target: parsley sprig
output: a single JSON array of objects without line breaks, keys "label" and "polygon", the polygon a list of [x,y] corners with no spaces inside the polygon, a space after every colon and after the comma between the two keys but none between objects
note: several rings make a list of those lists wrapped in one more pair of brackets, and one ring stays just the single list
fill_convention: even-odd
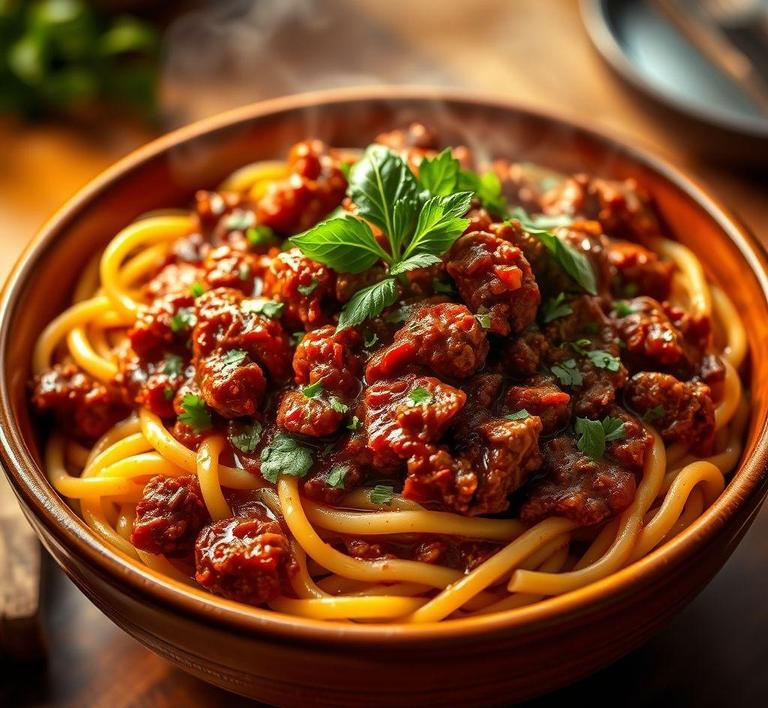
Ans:
[{"label": "parsley sprig", "polygon": [[312,452],[293,438],[279,431],[269,445],[262,450],[260,458],[262,463],[260,469],[263,479],[275,484],[279,475],[283,474],[303,478],[309,471],[313,464]]},{"label": "parsley sprig", "polygon": [[542,220],[542,217],[531,217],[521,207],[517,207],[510,212],[511,218],[517,220],[525,231],[539,240],[554,260],[579,287],[593,295],[597,295],[597,283],[594,270],[588,259],[583,253],[555,235],[551,230],[549,224],[556,223],[551,220]]},{"label": "parsley sprig", "polygon": [[593,420],[586,418],[576,418],[575,429],[578,436],[577,447],[587,456],[596,460],[603,456],[607,442],[622,440],[626,436],[625,423],[618,417],[607,416],[601,420]]},{"label": "parsley sprig", "polygon": [[178,421],[187,424],[196,432],[202,432],[212,427],[212,419],[211,414],[202,398],[195,394],[186,394],[182,400],[182,413],[178,415]]},{"label": "parsley sprig", "polygon": [[[290,239],[306,256],[339,272],[360,273],[382,260],[390,270],[384,279],[357,292],[349,301],[340,316],[339,329],[355,326],[380,313],[395,302],[399,293],[396,277],[410,271],[429,267],[439,262],[441,257],[468,226],[468,220],[463,218],[469,208],[473,193],[469,191],[458,191],[458,163],[446,152],[426,164],[419,181],[400,156],[382,145],[370,145],[361,159],[350,169],[348,195],[357,207],[357,213],[335,216]],[[371,226],[379,229],[386,240],[383,245],[374,234]]]}]

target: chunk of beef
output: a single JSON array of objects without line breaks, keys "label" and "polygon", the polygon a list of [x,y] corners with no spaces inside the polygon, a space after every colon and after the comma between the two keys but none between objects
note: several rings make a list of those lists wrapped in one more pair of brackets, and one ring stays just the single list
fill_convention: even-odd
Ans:
[{"label": "chunk of beef", "polygon": [[210,519],[202,494],[197,477],[193,475],[186,475],[178,477],[164,477],[159,475],[151,478],[145,487],[141,499],[136,507],[136,514],[131,535],[131,543],[138,548],[152,554],[179,557],[187,556],[192,553],[198,533]]},{"label": "chunk of beef", "polygon": [[120,370],[115,380],[116,384],[123,388],[128,398],[140,406],[147,408],[161,418],[174,417],[173,400],[179,388],[193,372],[188,367],[189,362],[177,355],[170,355],[165,359],[155,362],[144,362],[127,350],[120,358]]},{"label": "chunk of beef", "polygon": [[373,383],[364,391],[364,425],[368,438],[368,445],[373,455],[372,463],[374,467],[386,470],[399,466],[426,442],[438,442],[466,400],[466,393],[442,382],[436,378],[411,374],[392,380],[384,380]]},{"label": "chunk of beef", "polygon": [[182,263],[171,263],[161,268],[159,272],[143,286],[142,293],[147,299],[152,300],[169,296],[176,296],[189,297],[193,283],[204,281],[204,272],[195,264],[180,262]]},{"label": "chunk of beef", "polygon": [[626,358],[633,370],[653,369],[662,368],[679,372],[686,376],[692,375],[694,362],[698,357],[698,352],[688,344],[680,331],[667,316],[661,304],[649,297],[638,297],[624,303],[622,312],[629,312],[621,316],[614,312],[619,334],[625,345]]},{"label": "chunk of beef", "polygon": [[308,331],[331,321],[331,315],[336,306],[335,293],[335,274],[330,269],[303,256],[297,247],[275,255],[264,278],[264,294],[277,300],[284,304],[283,320],[287,326],[295,330],[304,329]]},{"label": "chunk of beef", "polygon": [[189,338],[191,328],[195,322],[194,299],[188,289],[184,293],[172,292],[164,296],[158,297],[149,304],[140,306],[138,310],[136,320],[127,333],[133,351],[144,361],[161,359],[165,352],[183,348],[185,343]]},{"label": "chunk of beef", "polygon": [[203,265],[205,272],[205,280],[209,288],[233,288],[242,291],[246,296],[254,293],[254,284],[259,264],[258,256],[233,248],[228,245],[223,245],[209,251],[206,255]]},{"label": "chunk of beef", "polygon": [[447,446],[429,443],[410,446],[411,455],[408,461],[407,474],[402,496],[421,503],[439,503],[447,509],[461,513],[467,513],[478,488],[478,473],[473,469],[468,461],[451,453]]},{"label": "chunk of beef", "polygon": [[33,382],[32,405],[38,413],[53,416],[61,429],[85,441],[93,441],[105,433],[117,422],[128,416],[130,409],[123,394],[117,387],[99,382],[73,364],[58,364],[36,376]]},{"label": "chunk of beef", "polygon": [[247,355],[242,359],[228,359],[226,355],[239,352],[216,350],[213,354],[197,361],[197,376],[202,397],[207,405],[223,417],[230,418],[254,415],[263,399],[267,384],[263,370],[257,363],[247,360]]},{"label": "chunk of beef", "polygon": [[[540,466],[538,439],[542,426],[538,417],[512,421],[496,415],[494,411],[502,383],[502,377],[497,374],[478,374],[463,386],[468,402],[455,418],[451,429],[455,451],[452,457],[445,451],[431,451],[431,456],[409,460],[409,477],[406,483],[406,491],[411,487],[421,495],[425,495],[435,487],[443,494],[442,504],[460,513],[478,514],[499,512],[507,508],[509,494],[520,486],[531,473]],[[455,485],[440,487],[435,481],[445,484],[453,479]]]},{"label": "chunk of beef", "polygon": [[[296,569],[289,542],[279,523],[268,518],[263,510],[261,515],[244,518],[231,518],[218,521],[204,528],[198,536],[195,548],[196,581],[202,586],[219,596],[254,605],[262,604],[276,598],[289,584],[289,577]],[[252,513],[256,513],[259,507],[251,507]]]},{"label": "chunk of beef", "polygon": [[[371,463],[372,454],[367,445],[367,439],[363,431],[359,430],[347,435],[341,436],[333,445],[324,447],[317,456],[313,468],[302,481],[302,493],[309,498],[327,504],[337,504],[347,492],[357,487]],[[329,481],[329,476],[336,468],[340,468],[343,473],[339,481],[337,469],[333,485]]]},{"label": "chunk of beef", "polygon": [[672,262],[661,260],[657,254],[637,244],[619,240],[610,240],[606,246],[608,261],[611,272],[611,288],[614,295],[618,297],[632,296],[637,294],[649,296],[659,301],[666,300],[670,295],[674,266]]},{"label": "chunk of beef", "polygon": [[541,466],[538,438],[542,430],[542,423],[538,417],[533,416],[522,420],[510,420],[503,418],[491,417],[460,436],[457,448],[462,458],[477,477],[477,488],[469,509],[456,508],[463,513],[478,514],[499,513],[505,511],[509,505],[508,497],[526,481],[530,475]]},{"label": "chunk of beef", "polygon": [[541,199],[545,193],[562,182],[567,177],[563,174],[530,162],[510,162],[506,160],[501,159],[494,161],[494,172],[498,175],[505,193],[510,197],[512,202],[522,206],[528,213],[536,213],[541,211]]},{"label": "chunk of beef", "polygon": [[[492,225],[489,230],[495,235],[511,243],[520,249],[529,263],[542,293],[551,297],[563,292],[576,291],[582,289],[565,270],[544,245],[543,241],[534,234],[528,233],[517,220]],[[556,237],[585,256],[592,268],[594,274],[598,292],[603,293],[607,291],[611,279],[605,250],[608,239],[604,236],[599,223],[592,221],[578,221],[567,227],[559,227],[552,230]]]},{"label": "chunk of beef", "polygon": [[222,237],[227,230],[227,220],[234,211],[240,209],[243,205],[244,198],[240,193],[223,191],[222,192],[199,190],[195,195],[195,212],[201,233],[207,241],[218,244],[222,242]]},{"label": "chunk of beef", "polygon": [[395,335],[393,344],[379,352],[368,365],[366,372],[368,382],[395,376],[407,370],[409,366],[416,364],[429,368],[439,376],[453,378],[466,378],[483,366],[489,347],[485,331],[466,306],[456,303],[438,303],[424,306],[414,310],[404,325]]},{"label": "chunk of beef", "polygon": [[657,372],[639,372],[630,379],[625,393],[627,404],[641,416],[654,410],[653,425],[657,426],[664,440],[670,443],[679,443],[689,447],[695,454],[706,455],[711,454],[715,425],[715,412],[710,390],[708,386],[697,381],[683,382],[669,374]]},{"label": "chunk of beef", "polygon": [[660,234],[659,224],[651,206],[649,195],[632,179],[617,181],[608,180],[583,174],[578,174],[551,188],[541,199],[542,211],[547,214],[576,216],[599,221],[605,233],[613,237],[626,237],[632,239],[639,239]]},{"label": "chunk of beef", "polygon": [[510,375],[516,377],[527,377],[536,374],[541,367],[543,359],[549,348],[549,340],[535,327],[527,330],[517,337],[509,338],[502,344],[500,358],[501,368]]},{"label": "chunk of beef", "polygon": [[662,306],[665,313],[672,323],[682,334],[687,345],[686,350],[688,357],[692,362],[694,373],[708,385],[712,386],[723,381],[725,373],[725,368],[722,360],[712,349],[712,329],[710,317],[703,315],[695,315],[665,301]]},{"label": "chunk of beef", "polygon": [[[552,345],[547,352],[547,362],[563,384],[572,386],[574,401],[574,411],[577,416],[596,418],[605,414],[605,410],[616,401],[616,392],[624,386],[628,372],[621,362],[616,331],[612,323],[602,311],[601,299],[589,296],[580,296],[569,301],[572,313],[551,322],[545,326],[543,331]],[[559,378],[563,368],[575,365],[581,382],[571,383]]]},{"label": "chunk of beef", "polygon": [[609,441],[606,446],[606,455],[625,466],[640,472],[644,466],[646,456],[652,447],[653,439],[647,432],[643,424],[636,418],[619,406],[612,406],[607,413],[611,417],[620,419],[624,426],[624,434],[621,438],[614,441]]},{"label": "chunk of beef", "polygon": [[593,460],[579,451],[573,438],[567,437],[557,437],[544,445],[544,468],[546,475],[543,479],[534,483],[529,490],[520,512],[521,518],[528,523],[536,523],[550,516],[566,517],[581,526],[597,524],[627,508],[633,500],[636,488],[636,480],[632,472],[620,465],[605,459]]},{"label": "chunk of beef", "polygon": [[290,433],[300,434],[315,437],[323,437],[331,435],[337,431],[344,418],[344,414],[333,407],[329,401],[321,397],[308,397],[302,391],[292,390],[284,393],[280,401],[277,416],[277,422],[278,426]]},{"label": "chunk of beef", "polygon": [[263,299],[246,299],[239,290],[219,288],[206,292],[197,299],[196,322],[193,332],[193,352],[196,363],[217,352],[223,353],[232,350],[245,351],[250,360],[258,363],[274,378],[282,380],[288,376],[290,370],[291,350],[288,336],[279,321],[262,314]]},{"label": "chunk of beef", "polygon": [[331,324],[307,333],[298,345],[293,358],[294,381],[301,386],[322,382],[323,390],[349,401],[360,392],[363,361],[361,351],[361,337],[358,331],[350,328],[339,331]]},{"label": "chunk of beef", "polygon": [[410,148],[415,148],[433,151],[438,149],[439,145],[436,134],[429,128],[423,124],[418,122],[413,122],[405,128],[397,129],[379,134],[375,139],[376,143],[384,145],[395,151],[400,151]]},{"label": "chunk of beef", "polygon": [[266,194],[256,203],[257,222],[283,234],[298,233],[311,227],[340,205],[345,195],[347,182],[338,162],[328,152],[326,145],[318,140],[306,140],[291,147],[288,159],[289,178],[269,185]]},{"label": "chunk of beef", "polygon": [[567,425],[571,418],[570,395],[558,387],[554,377],[542,374],[538,374],[526,380],[522,384],[510,386],[505,395],[505,404],[510,412],[525,410],[530,414],[541,418],[543,434],[549,434],[559,431]]},{"label": "chunk of beef", "polygon": [[464,235],[455,242],[445,257],[446,270],[456,283],[462,299],[475,313],[489,313],[491,331],[504,335],[514,332],[520,332],[533,322],[541,299],[538,286],[530,266],[522,251],[511,243],[490,233],[479,231]]}]

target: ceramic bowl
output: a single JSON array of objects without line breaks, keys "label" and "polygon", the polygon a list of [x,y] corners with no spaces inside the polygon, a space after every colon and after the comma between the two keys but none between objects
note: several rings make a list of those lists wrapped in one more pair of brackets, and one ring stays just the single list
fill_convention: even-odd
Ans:
[{"label": "ceramic bowl", "polygon": [[[498,98],[423,89],[380,88],[307,94],[253,105],[178,130],[129,155],[74,197],[37,235],[13,270],[0,301],[0,438],[4,468],[29,519],[46,548],[82,591],[112,620],[152,650],[205,681],[263,701],[283,705],[439,705],[508,703],[552,690],[601,667],[638,646],[697,594],[725,562],[753,519],[767,490],[768,408],[768,283],[765,253],[739,222],[710,194],[678,170],[647,153],[575,122],[535,112]],[[291,143],[311,135],[335,145],[364,146],[379,132],[415,119],[433,125],[447,144],[467,143],[479,154],[533,160],[564,170],[582,170],[614,178],[635,177],[649,188],[671,233],[699,255],[709,276],[727,290],[747,323],[752,365],[743,372],[751,388],[751,417],[743,459],[721,497],[686,531],[636,564],[586,588],[513,611],[424,626],[323,623],[225,601],[166,579],[134,563],[96,537],[52,489],[41,468],[40,431],[30,416],[27,384],[34,341],[45,325],[66,306],[74,283],[88,259],[135,217],[150,210],[190,204],[195,189],[214,186],[226,175],[249,161],[283,156]]]}]

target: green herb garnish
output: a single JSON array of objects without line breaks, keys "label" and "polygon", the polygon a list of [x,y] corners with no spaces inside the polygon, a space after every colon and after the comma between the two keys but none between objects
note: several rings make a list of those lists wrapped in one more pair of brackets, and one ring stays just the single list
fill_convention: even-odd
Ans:
[{"label": "green herb garnish", "polygon": [[490,329],[491,325],[491,316],[489,312],[477,312],[474,316],[477,321],[483,329]]},{"label": "green herb garnish", "polygon": [[305,386],[301,389],[305,397],[310,398],[314,398],[320,395],[323,391],[323,385],[321,380],[316,382]]},{"label": "green herb garnish", "polygon": [[351,431],[357,431],[362,427],[362,423],[359,418],[355,414],[345,427]]},{"label": "green herb garnish", "polygon": [[432,195],[447,196],[456,190],[460,167],[459,162],[453,156],[450,148],[445,148],[440,154],[433,158],[424,158],[419,166],[419,175],[418,180],[421,187]]},{"label": "green herb garnish", "polygon": [[256,420],[250,425],[243,426],[238,432],[231,435],[230,441],[236,448],[245,453],[250,453],[254,451],[258,445],[261,439],[263,428],[262,424]]},{"label": "green herb garnish", "polygon": [[350,469],[349,465],[335,464],[330,469],[325,482],[331,487],[335,489],[344,489],[346,477]]},{"label": "green herb garnish", "polygon": [[408,397],[414,405],[426,404],[432,401],[433,396],[428,390],[422,387],[416,387],[409,392]]},{"label": "green herb garnish", "polygon": [[394,490],[392,486],[384,485],[377,485],[370,491],[369,498],[371,503],[379,505],[390,505],[393,499],[394,494]]},{"label": "green herb garnish", "polygon": [[625,317],[633,313],[634,311],[630,305],[625,302],[621,301],[617,301],[614,305],[614,309],[619,317]]},{"label": "green herb garnish", "polygon": [[505,419],[513,421],[518,420],[524,420],[532,416],[525,408],[520,410],[504,416]]},{"label": "green herb garnish", "polygon": [[581,373],[578,369],[574,359],[565,360],[562,364],[557,364],[551,367],[551,371],[558,379],[561,384],[565,386],[579,386],[583,384],[583,377]]},{"label": "green herb garnish", "polygon": [[[394,303],[399,293],[394,277],[410,271],[433,266],[467,227],[468,220],[463,218],[469,208],[472,196],[471,192],[456,192],[455,177],[450,190],[452,169],[447,155],[440,157],[437,164],[425,167],[426,187],[418,182],[408,166],[399,155],[381,145],[372,145],[350,171],[348,194],[357,207],[357,216],[346,214],[328,219],[305,232],[289,239],[303,254],[340,272],[360,273],[382,260],[390,270],[385,279],[356,292],[341,312],[338,329],[356,326]],[[380,228],[386,239],[386,248],[374,237],[369,223]]]},{"label": "green herb garnish", "polygon": [[271,300],[244,300],[241,306],[242,311],[258,314],[261,314],[271,319],[277,319],[281,317],[284,309],[284,303]]},{"label": "green herb garnish", "polygon": [[546,301],[542,307],[542,319],[545,324],[573,313],[571,306],[565,300],[565,293],[560,292],[557,296]]},{"label": "green herb garnish", "polygon": [[209,429],[212,425],[212,419],[211,414],[202,398],[194,394],[186,394],[182,400],[182,413],[178,415],[178,421],[189,425],[194,431],[199,432]]},{"label": "green herb garnish", "polygon": [[163,365],[162,373],[170,377],[177,377],[181,375],[183,366],[183,358],[174,354],[166,354]]},{"label": "green herb garnish", "polygon": [[196,321],[196,317],[193,308],[180,308],[171,318],[170,324],[172,332],[177,333],[189,329],[195,325]]},{"label": "green herb garnish", "polygon": [[297,291],[304,296],[308,296],[312,294],[319,285],[319,281],[314,277],[313,277],[308,285],[301,285],[297,286]]},{"label": "green herb garnish", "polygon": [[653,422],[660,419],[664,417],[666,411],[663,405],[659,404],[659,405],[649,409],[643,414],[642,419],[645,422]]},{"label": "green herb garnish", "polygon": [[222,358],[222,364],[224,367],[231,366],[239,366],[245,359],[247,355],[246,351],[238,349],[232,349],[225,353]]},{"label": "green herb garnish", "polygon": [[246,237],[251,246],[271,245],[275,244],[279,241],[271,228],[261,225],[256,225],[247,229],[246,233]]},{"label": "green herb garnish", "polygon": [[584,418],[576,418],[575,429],[578,436],[577,447],[587,456],[596,460],[601,458],[605,451],[605,446],[607,442],[620,440],[624,438],[626,434],[624,422],[619,418],[608,416],[601,421]]},{"label": "green herb garnish", "polygon": [[537,225],[522,208],[518,207],[511,212],[512,218],[517,220],[526,232],[536,237],[549,252],[555,262],[583,289],[593,295],[597,295],[597,284],[595,274],[592,266],[587,258],[583,253],[559,238],[552,232]]},{"label": "green herb garnish", "polygon": [[279,431],[269,445],[261,451],[261,472],[263,479],[275,484],[280,474],[298,477],[304,477],[313,465],[313,459],[310,450],[302,445],[293,438]]},{"label": "green herb garnish", "polygon": [[205,288],[203,284],[196,281],[190,287],[190,291],[191,295],[195,298],[199,297],[205,292]]},{"label": "green herb garnish", "polygon": [[349,411],[349,406],[335,396],[331,396],[329,400],[329,404],[332,410],[337,413],[344,414]]},{"label": "green herb garnish", "polygon": [[620,359],[605,351],[600,349],[587,351],[587,356],[590,360],[597,368],[601,368],[613,372],[618,372],[621,366],[621,362]]}]

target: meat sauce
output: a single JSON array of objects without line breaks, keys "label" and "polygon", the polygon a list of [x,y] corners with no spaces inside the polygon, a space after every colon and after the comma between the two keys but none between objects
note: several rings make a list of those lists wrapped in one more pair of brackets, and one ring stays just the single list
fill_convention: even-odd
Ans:
[{"label": "meat sauce", "polygon": [[[713,388],[722,382],[723,365],[711,350],[710,321],[693,317],[668,303],[674,267],[642,244],[661,228],[647,196],[633,181],[613,182],[585,175],[561,178],[550,189],[537,188],[523,168],[500,161],[495,166],[508,199],[535,213],[570,217],[570,224],[555,228],[555,236],[584,254],[594,270],[597,294],[585,294],[518,221],[496,218],[476,200],[467,216],[470,225],[436,264],[397,279],[397,302],[360,326],[339,330],[336,326],[341,309],[358,290],[385,277],[379,264],[360,274],[339,273],[280,243],[286,237],[309,228],[339,207],[346,210],[347,166],[340,155],[317,140],[307,140],[290,150],[287,176],[256,201],[234,193],[199,192],[195,206],[198,230],[180,242],[143,290],[146,301],[130,331],[116,380],[106,387],[71,364],[59,364],[35,379],[32,404],[81,441],[91,442],[140,405],[160,416],[181,443],[193,449],[214,429],[227,436],[224,459],[260,476],[264,451],[282,434],[298,439],[313,452],[313,467],[300,481],[305,497],[333,505],[358,486],[384,484],[429,507],[467,515],[515,513],[530,524],[556,514],[586,526],[600,524],[630,505],[652,441],[641,421],[652,421],[666,442],[679,443],[702,455],[711,451],[714,432]],[[195,476],[150,479],[139,502],[131,540],[139,549],[194,563],[197,582],[218,595],[256,604],[290,591],[289,579],[296,568],[283,522],[243,493],[228,493],[234,517],[214,522],[209,517]],[[333,544],[357,558],[408,558],[469,570],[497,550],[493,543],[424,536],[399,542],[339,536]],[[618,420],[624,434],[595,459],[582,451],[573,425],[578,418]],[[421,125],[380,136],[380,142],[402,153],[416,172],[421,158],[437,154],[435,137]],[[203,429],[187,416],[190,397],[199,402],[208,423]],[[464,165],[469,151],[454,150]]]}]

